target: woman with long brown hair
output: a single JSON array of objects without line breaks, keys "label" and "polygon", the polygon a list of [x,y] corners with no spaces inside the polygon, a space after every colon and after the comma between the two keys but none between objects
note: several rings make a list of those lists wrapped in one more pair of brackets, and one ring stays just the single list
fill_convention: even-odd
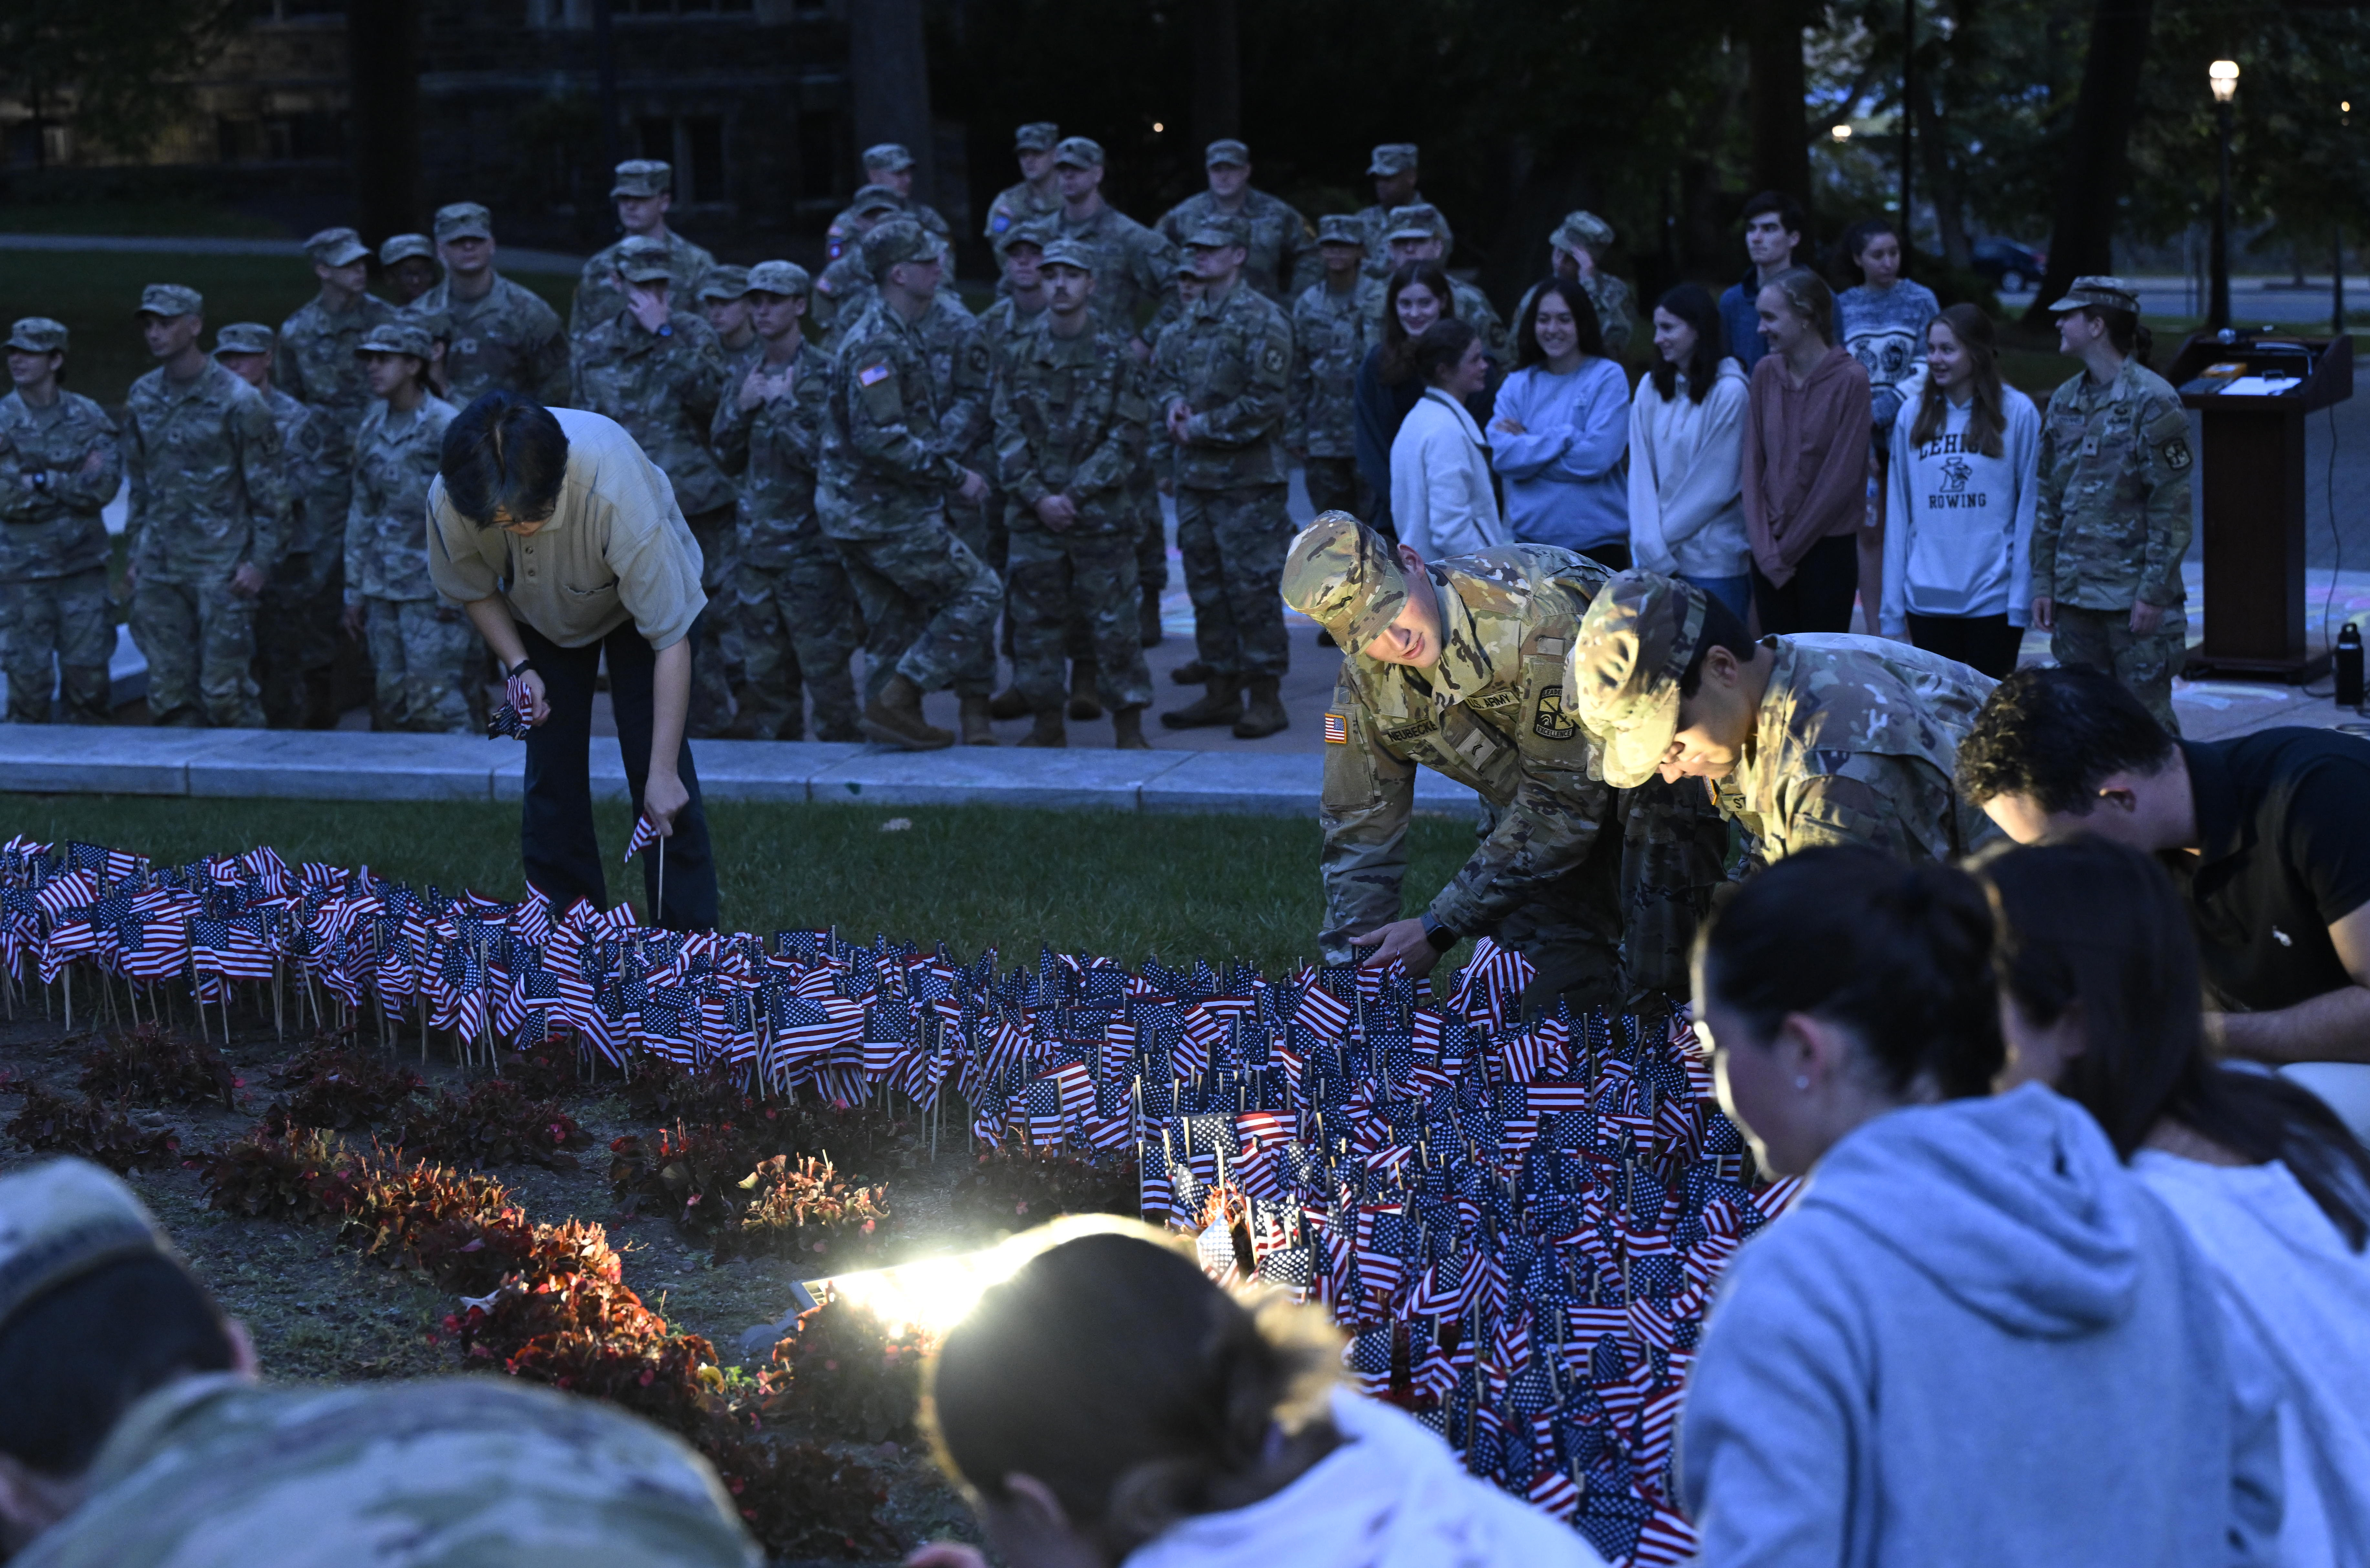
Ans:
[{"label": "woman with long brown hair", "polygon": [[1753,557],[1754,592],[1763,631],[1772,633],[1848,633],[1858,580],[1858,534],[1866,524],[1871,401],[1868,375],[1855,357],[1833,341],[1833,293],[1822,279],[1807,269],[1794,267],[1761,287],[1754,306],[1770,352],[1752,370],[1742,456],[1743,498]]},{"label": "woman with long brown hair", "polygon": [[2000,679],[2015,670],[2030,605],[2028,556],[2038,494],[2040,414],[2030,399],[2000,378],[1992,321],[1978,306],[1962,303],[1949,307],[1927,326],[1927,380],[1921,396],[1904,403],[1892,427],[1881,630]]},{"label": "woman with long brown hair", "polygon": [[1387,283],[1382,317],[1382,340],[1368,351],[1357,373],[1354,395],[1354,444],[1358,469],[1375,495],[1375,517],[1364,520],[1387,539],[1397,539],[1390,510],[1390,452],[1399,427],[1426,390],[1410,361],[1411,345],[1435,320],[1456,315],[1454,289],[1442,267],[1432,261],[1410,261],[1396,269]]}]

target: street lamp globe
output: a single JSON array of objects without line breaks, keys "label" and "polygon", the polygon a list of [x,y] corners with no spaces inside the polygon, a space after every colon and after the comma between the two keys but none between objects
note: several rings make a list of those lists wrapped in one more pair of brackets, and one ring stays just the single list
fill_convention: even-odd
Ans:
[{"label": "street lamp globe", "polygon": [[1850,125],[1840,123],[1832,127],[1831,133],[1834,140],[1838,143],[1847,142],[1854,133]]},{"label": "street lamp globe", "polygon": [[2209,64],[2208,75],[2212,92],[2216,103],[2227,103],[2233,100],[2239,74],[2239,67],[2234,61],[2217,60]]}]

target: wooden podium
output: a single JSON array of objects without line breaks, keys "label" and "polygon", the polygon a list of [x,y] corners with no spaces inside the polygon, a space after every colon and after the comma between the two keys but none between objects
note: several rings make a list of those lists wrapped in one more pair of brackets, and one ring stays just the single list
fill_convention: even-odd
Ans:
[{"label": "wooden podium", "polygon": [[2240,332],[2228,341],[2200,333],[2181,347],[2168,375],[2187,406],[2201,410],[2203,445],[2200,454],[2204,590],[2203,647],[2189,656],[2186,671],[2191,678],[2232,677],[2305,682],[2327,672],[2330,656],[2307,647],[2305,587],[2307,494],[2305,419],[2307,414],[2349,398],[2353,392],[2353,338]]}]

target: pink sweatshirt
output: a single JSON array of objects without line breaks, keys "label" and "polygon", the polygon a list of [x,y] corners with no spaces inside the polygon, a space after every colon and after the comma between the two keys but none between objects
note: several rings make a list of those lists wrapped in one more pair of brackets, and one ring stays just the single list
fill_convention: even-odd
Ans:
[{"label": "pink sweatshirt", "polygon": [[1871,410],[1870,388],[1865,370],[1849,351],[1834,346],[1799,388],[1791,383],[1782,355],[1768,353],[1753,369],[1743,442],[1743,500],[1754,564],[1774,585],[1784,586],[1808,551],[1823,538],[1849,534],[1866,522]]}]

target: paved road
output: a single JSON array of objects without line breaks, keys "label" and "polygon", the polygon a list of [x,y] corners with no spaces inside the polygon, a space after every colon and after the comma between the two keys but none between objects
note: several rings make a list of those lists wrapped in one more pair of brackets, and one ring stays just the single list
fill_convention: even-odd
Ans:
[{"label": "paved road", "polygon": [[[2233,323],[2241,326],[2271,325],[2305,327],[2326,331],[2332,314],[2329,275],[2307,275],[2306,288],[2295,289],[2290,279],[2236,278],[2231,280]],[[2137,285],[2144,314],[2160,317],[2203,318],[2206,298],[2195,283],[2177,276],[2142,276],[2129,280]],[[2344,282],[2348,312],[2370,311],[2370,277],[2348,277]],[[2031,292],[1998,296],[2004,310],[2019,314],[2033,303]]]}]

